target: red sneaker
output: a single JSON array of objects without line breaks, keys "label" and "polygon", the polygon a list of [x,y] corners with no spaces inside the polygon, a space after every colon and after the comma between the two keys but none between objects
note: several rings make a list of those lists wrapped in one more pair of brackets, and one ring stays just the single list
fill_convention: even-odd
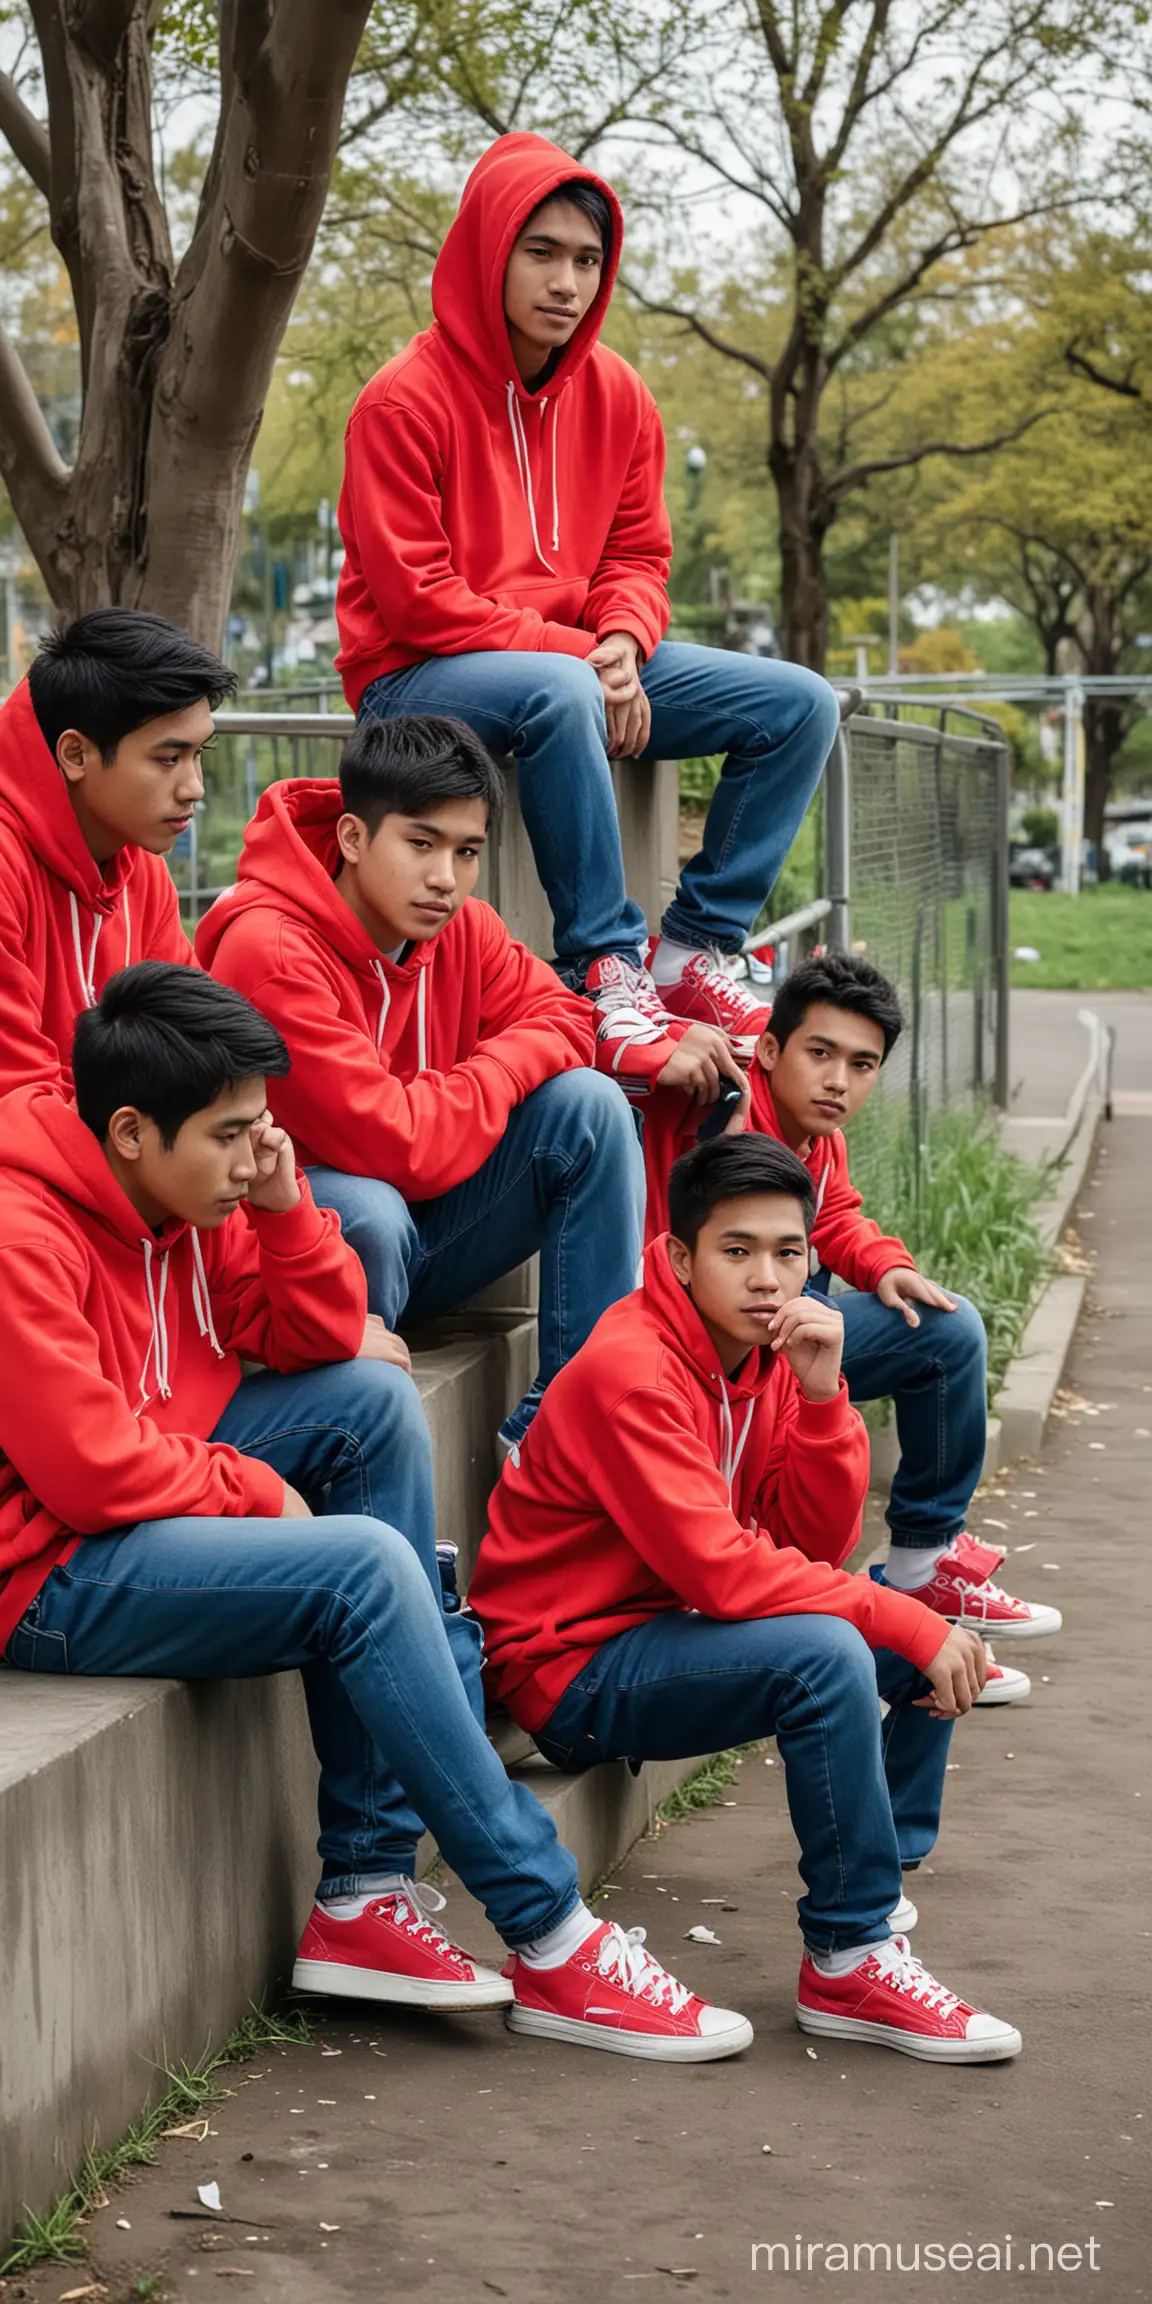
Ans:
[{"label": "red sneaker", "polygon": [[[729,972],[720,953],[712,950],[699,950],[686,965],[678,982],[657,989],[669,1015],[695,1022],[704,1022],[724,1031],[741,1054],[750,1062],[757,1040],[768,1024],[772,1008]],[[654,959],[660,940],[655,939],[649,949],[649,964]]]},{"label": "red sneaker", "polygon": [[513,1990],[501,1976],[479,1964],[449,1940],[429,1915],[444,1908],[445,1899],[438,1891],[406,1881],[403,1889],[374,1898],[356,1919],[334,1919],[321,1902],[314,1905],[301,1940],[292,1976],[293,1986],[322,1994],[400,2004],[448,2012],[508,2007]]},{"label": "red sneaker", "polygon": [[800,2028],[807,2033],[875,2042],[920,2059],[953,2063],[993,2062],[1018,2056],[1023,2042],[1016,2029],[967,2003],[933,1978],[912,1953],[906,1936],[897,1935],[871,1947],[865,1961],[846,1974],[831,1975],[820,1970],[808,1952],[802,1962],[796,2012]]},{"label": "red sneaker", "polygon": [[647,970],[619,955],[609,954],[592,961],[586,975],[583,992],[594,1001],[597,1043],[611,1050],[611,1072],[625,1083],[630,1077],[629,1052],[638,1046],[651,1046],[665,1038],[672,1020]]},{"label": "red sneaker", "polygon": [[514,1999],[505,2021],[513,2031],[639,2057],[680,2063],[724,2059],[750,2046],[753,2026],[739,2014],[707,2004],[672,1977],[644,1947],[645,1930],[606,1923],[596,1929],[566,1964],[548,1969],[529,1966],[514,1954],[505,1971],[512,1979]]},{"label": "red sneaker", "polygon": [[991,1647],[985,1643],[989,1669],[985,1685],[975,1702],[979,1706],[1009,1705],[1023,1700],[1031,1694],[1031,1681],[1027,1674],[1017,1669],[1001,1665],[995,1659]]},{"label": "red sneaker", "polygon": [[976,1580],[981,1581],[994,1576],[1003,1565],[1007,1556],[1007,1547],[986,1543],[976,1538],[966,1529],[960,1532],[956,1539],[954,1556],[962,1561],[974,1573]]},{"label": "red sneaker", "polygon": [[949,1620],[998,1637],[1030,1638],[1059,1632],[1062,1627],[1062,1614],[1055,1608],[1014,1598],[991,1580],[977,1575],[959,1552],[941,1556],[931,1581],[916,1588],[913,1596]]}]

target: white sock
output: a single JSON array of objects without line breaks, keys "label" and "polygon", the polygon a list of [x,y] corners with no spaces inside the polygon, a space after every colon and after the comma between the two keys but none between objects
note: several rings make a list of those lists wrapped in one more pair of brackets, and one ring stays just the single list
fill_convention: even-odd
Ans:
[{"label": "white sock", "polygon": [[661,936],[657,945],[650,969],[654,981],[658,987],[670,986],[679,982],[685,968],[697,955],[697,948],[688,947]]},{"label": "white sock", "polygon": [[925,1548],[914,1548],[902,1546],[891,1546],[883,1570],[884,1582],[897,1590],[911,1591],[931,1581],[938,1562],[955,1552],[957,1539],[953,1539],[948,1545]]},{"label": "white sock", "polygon": [[556,1928],[525,1946],[517,1947],[518,1957],[531,1967],[552,1968],[564,1965],[601,1924],[581,1900],[573,1910]]},{"label": "white sock", "polygon": [[810,1950],[810,1956],[818,1969],[823,1973],[837,1975],[849,1973],[861,1965],[873,1951],[881,1948],[876,1944],[870,1943],[828,1953]]},{"label": "white sock", "polygon": [[319,1902],[319,1908],[328,1917],[339,1920],[350,1920],[361,1916],[369,1904],[384,1895],[400,1893],[411,1889],[412,1883],[406,1876],[393,1874],[371,1878],[361,1893],[343,1895]]}]

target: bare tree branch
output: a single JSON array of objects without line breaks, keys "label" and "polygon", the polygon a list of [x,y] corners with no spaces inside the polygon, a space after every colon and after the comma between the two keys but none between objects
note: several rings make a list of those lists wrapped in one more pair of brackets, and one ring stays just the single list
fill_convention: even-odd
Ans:
[{"label": "bare tree branch", "polygon": [[934,456],[968,457],[989,454],[1018,440],[1038,423],[1057,413],[1056,409],[1046,408],[1034,412],[1015,426],[980,442],[964,444],[935,441],[887,457],[858,463],[843,470],[827,483],[828,496],[836,501],[862,487],[871,479],[881,474],[915,466]]},{"label": "bare tree branch", "polygon": [[1123,379],[1108,375],[1098,369],[1078,347],[1078,342],[1074,339],[1065,349],[1065,361],[1069,368],[1100,388],[1115,395],[1142,403],[1146,397],[1143,387],[1133,382],[1131,364]]},{"label": "bare tree branch", "polygon": [[0,323],[0,472],[17,518],[48,582],[59,521],[67,502],[69,474],[57,450],[22,361],[5,329]]},{"label": "bare tree branch", "polygon": [[51,158],[48,131],[26,105],[15,84],[7,73],[0,71],[0,130],[14,155],[37,189],[47,198],[49,191]]},{"label": "bare tree branch", "polygon": [[772,380],[773,370],[770,364],[755,354],[726,340],[693,312],[667,302],[650,298],[637,284],[621,275],[620,279],[628,294],[648,312],[680,321],[685,330],[696,335],[719,354],[750,369],[768,383]]}]

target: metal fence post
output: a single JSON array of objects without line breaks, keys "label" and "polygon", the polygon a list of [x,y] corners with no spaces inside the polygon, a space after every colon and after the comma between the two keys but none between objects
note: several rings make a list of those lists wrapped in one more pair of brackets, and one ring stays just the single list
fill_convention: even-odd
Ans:
[{"label": "metal fence post", "polygon": [[998,1110],[1007,1110],[1010,1094],[1010,1057],[1009,1034],[1010,998],[1009,859],[1010,758],[1007,744],[996,746],[995,854],[993,884],[993,974],[995,1005],[995,1027],[993,1101]]},{"label": "metal fence post", "polygon": [[851,769],[848,726],[842,721],[827,762],[824,781],[825,845],[826,888],[830,905],[826,940],[832,948],[844,951],[851,950],[850,881],[851,859]]}]

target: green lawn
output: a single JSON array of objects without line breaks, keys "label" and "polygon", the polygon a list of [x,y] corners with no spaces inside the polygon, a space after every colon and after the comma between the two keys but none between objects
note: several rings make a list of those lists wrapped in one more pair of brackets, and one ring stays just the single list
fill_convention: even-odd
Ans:
[{"label": "green lawn", "polygon": [[1010,904],[1010,947],[1032,946],[1042,955],[1039,962],[1012,961],[1012,983],[1016,986],[1055,989],[1113,990],[1152,987],[1152,892],[1112,884],[1085,889],[1076,899],[1063,894],[1012,890]]}]

